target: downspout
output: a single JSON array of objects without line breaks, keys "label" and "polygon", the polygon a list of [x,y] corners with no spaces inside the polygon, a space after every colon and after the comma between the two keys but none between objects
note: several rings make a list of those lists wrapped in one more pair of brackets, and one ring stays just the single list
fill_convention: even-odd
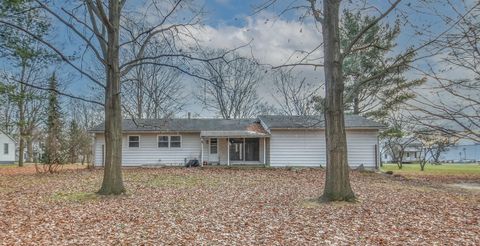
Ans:
[{"label": "downspout", "polygon": [[96,135],[97,134],[93,133],[91,138],[92,143],[91,148],[91,152],[92,150],[91,157],[92,155],[91,160],[92,168],[94,168],[96,164],[95,162],[96,158],[95,152],[96,148]]},{"label": "downspout", "polygon": [[243,144],[242,148],[243,160],[244,166],[246,164],[245,155],[246,148],[245,147],[245,141],[246,143],[245,138],[243,138]]},{"label": "downspout", "polygon": [[204,148],[204,143],[203,139],[204,140],[202,136],[201,138],[201,161],[200,166],[203,167],[203,162]]},{"label": "downspout", "polygon": [[263,140],[264,144],[263,142],[263,147],[264,157],[263,155],[264,159],[263,157],[264,161],[263,160],[265,166],[266,164],[266,139],[264,136]]},{"label": "downspout", "polygon": [[376,155],[376,168],[378,171],[381,165],[381,157],[380,150],[379,137],[379,133],[377,130],[377,138]]}]

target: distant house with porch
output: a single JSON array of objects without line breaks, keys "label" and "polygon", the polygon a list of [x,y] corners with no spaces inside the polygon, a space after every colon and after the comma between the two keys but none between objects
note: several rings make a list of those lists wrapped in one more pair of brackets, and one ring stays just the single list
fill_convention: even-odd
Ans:
[{"label": "distant house with porch", "polygon": [[16,160],[16,141],[10,136],[2,131],[0,131],[0,160],[0,164],[13,164]]},{"label": "distant house with porch", "polygon": [[[387,163],[394,163],[398,161],[395,158],[401,159],[401,163],[414,163],[420,161],[421,156],[422,152],[422,143],[414,137],[405,137],[395,141],[394,143],[389,143],[393,146],[389,146],[383,141],[382,148],[382,162]],[[395,155],[391,152],[395,150]],[[401,155],[402,150],[403,148],[403,155]]]},{"label": "distant house with porch", "polygon": [[[293,116],[265,115],[252,119],[234,119],[230,120],[220,119],[147,119],[123,120],[123,141],[122,157],[122,166],[166,165],[184,165],[187,161],[195,159],[206,165],[215,164],[227,165],[248,164],[264,164],[274,167],[314,167],[325,166],[326,160],[325,126],[323,116]],[[384,128],[381,124],[357,115],[346,115],[345,119],[348,149],[348,158],[350,166],[355,167],[361,165],[372,168],[378,167],[379,163],[378,138],[379,129]],[[94,136],[94,166],[102,166],[105,161],[105,150],[104,123],[90,129]]]},{"label": "distant house with porch", "polygon": [[441,153],[439,159],[440,162],[461,163],[469,163],[480,162],[480,142],[471,139],[467,139],[458,139],[455,144],[446,148],[446,150]]}]

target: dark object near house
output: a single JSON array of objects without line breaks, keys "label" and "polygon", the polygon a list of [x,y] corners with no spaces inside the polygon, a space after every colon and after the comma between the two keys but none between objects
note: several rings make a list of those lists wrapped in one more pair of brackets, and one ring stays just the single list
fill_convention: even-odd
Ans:
[{"label": "dark object near house", "polygon": [[186,167],[196,167],[200,166],[199,161],[195,159],[194,160],[190,160],[186,163]]},{"label": "dark object near house", "polygon": [[362,164],[354,169],[357,171],[365,171],[365,168],[363,164]]}]

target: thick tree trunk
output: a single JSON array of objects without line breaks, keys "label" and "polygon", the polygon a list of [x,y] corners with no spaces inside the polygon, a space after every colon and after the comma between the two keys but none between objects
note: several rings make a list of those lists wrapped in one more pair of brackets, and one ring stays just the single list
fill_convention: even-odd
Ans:
[{"label": "thick tree trunk", "polygon": [[344,86],[343,82],[339,32],[339,12],[340,0],[324,0],[324,21],[322,30],[324,43],[324,61],[326,90],[325,121],[327,152],[326,179],[324,192],[321,198],[322,201],[352,201],[356,199],[350,185],[349,174],[349,169],[347,159],[347,147],[344,117],[344,104],[343,100]]},{"label": "thick tree trunk", "polygon": [[98,193],[104,195],[115,194],[120,194],[125,192],[121,168],[122,158],[122,126],[121,103],[120,73],[119,66],[119,34],[120,10],[119,1],[109,1],[109,20],[112,25],[108,30],[108,49],[106,70],[107,74],[107,81],[105,103],[105,142],[106,148],[104,176],[102,186]]}]

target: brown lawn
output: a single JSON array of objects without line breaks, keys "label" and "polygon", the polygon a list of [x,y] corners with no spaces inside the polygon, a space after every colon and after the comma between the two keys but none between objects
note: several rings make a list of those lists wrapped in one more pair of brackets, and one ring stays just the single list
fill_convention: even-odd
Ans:
[{"label": "brown lawn", "polygon": [[[156,245],[160,244],[181,245],[201,244],[212,245],[246,245],[261,244],[265,245],[320,244],[378,244],[401,245],[416,244],[435,245],[480,245],[480,191],[444,185],[442,179],[392,177],[379,174],[352,172],[352,185],[360,201],[355,203],[320,204],[314,201],[321,193],[323,186],[324,172],[320,170],[250,169],[205,168],[201,169],[170,168],[148,169],[128,169],[124,171],[127,194],[117,197],[99,197],[94,194],[101,182],[102,170],[89,171],[76,166],[63,170],[59,175],[36,174],[31,166],[20,169],[13,167],[0,168],[0,243],[8,245],[16,244],[61,245],[69,244],[86,245]],[[471,177],[467,180],[454,180],[445,174],[446,183],[479,181],[480,177]]]}]

